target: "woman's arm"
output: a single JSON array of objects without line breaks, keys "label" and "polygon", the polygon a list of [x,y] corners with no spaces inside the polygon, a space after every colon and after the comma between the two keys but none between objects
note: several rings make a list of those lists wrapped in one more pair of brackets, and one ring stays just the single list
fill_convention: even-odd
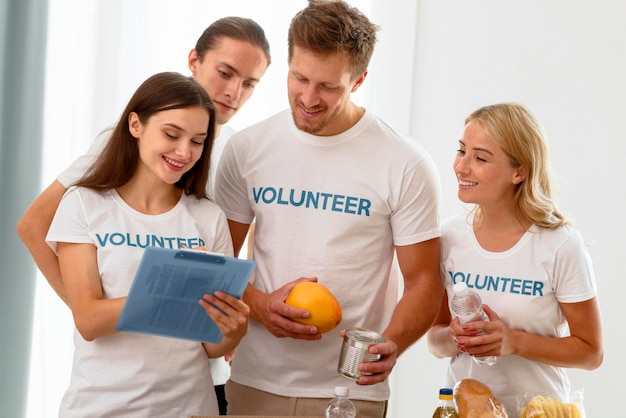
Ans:
[{"label": "woman's arm", "polygon": [[102,336],[116,332],[115,327],[126,298],[103,299],[102,285],[98,268],[96,247],[92,244],[74,243],[68,243],[58,242],[57,249],[61,274],[63,278],[68,304],[71,308],[77,330],[85,340],[90,341]]},{"label": "woman's arm", "polygon": [[427,341],[429,350],[436,358],[454,357],[459,351],[453,338],[453,334],[450,327],[451,317],[448,306],[448,299],[447,292],[444,292],[444,294],[439,311],[435,319],[431,328],[427,334]]},{"label": "woman's arm", "polygon": [[604,357],[604,352],[601,316],[596,297],[586,301],[575,303],[559,303],[569,325],[570,335],[562,338],[555,338],[545,337],[503,327],[503,333],[501,355],[515,354],[525,358],[559,367],[576,368],[591,370],[598,368],[602,364]]}]

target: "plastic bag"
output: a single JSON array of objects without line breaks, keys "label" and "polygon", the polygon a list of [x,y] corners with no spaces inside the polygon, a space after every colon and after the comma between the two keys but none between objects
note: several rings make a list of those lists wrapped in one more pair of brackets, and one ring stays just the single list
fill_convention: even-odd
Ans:
[{"label": "plastic bag", "polygon": [[463,379],[455,384],[454,391],[454,397],[458,410],[460,418],[509,418],[506,409],[500,400],[495,397],[488,386],[476,379]]},{"label": "plastic bag", "polygon": [[519,398],[518,403],[518,412],[519,418],[586,418],[583,402],[583,390],[572,391],[566,399],[561,399],[558,395],[542,393],[534,393],[528,392]]}]

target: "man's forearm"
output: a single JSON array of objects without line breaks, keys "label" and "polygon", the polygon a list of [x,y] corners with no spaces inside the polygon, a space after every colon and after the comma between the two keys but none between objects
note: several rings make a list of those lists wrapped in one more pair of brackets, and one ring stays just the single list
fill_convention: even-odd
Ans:
[{"label": "man's forearm", "polygon": [[39,233],[45,228],[40,225],[36,226],[29,223],[31,221],[27,212],[18,225],[18,233],[20,237],[29,251],[38,268],[53,289],[62,300],[67,304],[67,298],[64,287],[59,265],[58,258],[54,252],[45,242],[45,234]]},{"label": "man's forearm", "polygon": [[37,266],[48,282],[63,301],[67,304],[67,299],[60,270],[59,262],[56,255],[45,241],[47,234],[59,204],[66,190],[65,186],[56,179],[47,189],[42,192],[30,206],[19,221],[16,227],[19,236],[29,251]]},{"label": "man's forearm", "polygon": [[438,311],[442,293],[437,291],[441,289],[424,286],[420,286],[405,292],[397,304],[389,324],[383,335],[387,338],[395,342],[398,347],[398,356],[424,335],[430,329]]}]

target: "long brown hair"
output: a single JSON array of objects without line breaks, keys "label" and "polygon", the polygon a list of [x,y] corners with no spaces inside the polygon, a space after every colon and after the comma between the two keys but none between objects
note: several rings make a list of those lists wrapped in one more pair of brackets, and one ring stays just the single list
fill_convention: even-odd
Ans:
[{"label": "long brown hair", "polygon": [[146,124],[150,117],[159,112],[174,109],[197,107],[205,108],[209,115],[209,123],[206,138],[200,159],[194,165],[176,184],[187,195],[193,195],[197,198],[206,197],[206,185],[208,180],[210,164],[210,157],[213,145],[215,132],[215,115],[213,105],[206,92],[194,79],[175,72],[163,72],[152,76],[142,83],[130,100],[117,123],[112,129],[111,136],[102,152],[86,173],[75,185],[102,191],[111,189],[121,186],[129,181],[133,175],[139,161],[139,150],[137,142],[130,132],[128,119],[131,112],[136,112],[142,124]]}]

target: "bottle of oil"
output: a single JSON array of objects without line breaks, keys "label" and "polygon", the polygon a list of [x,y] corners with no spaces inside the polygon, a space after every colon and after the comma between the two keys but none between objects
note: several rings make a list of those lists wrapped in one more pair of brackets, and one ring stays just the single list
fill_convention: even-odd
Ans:
[{"label": "bottle of oil", "polygon": [[449,388],[442,388],[439,392],[439,400],[438,405],[433,414],[433,418],[459,418],[453,399],[453,390]]}]

